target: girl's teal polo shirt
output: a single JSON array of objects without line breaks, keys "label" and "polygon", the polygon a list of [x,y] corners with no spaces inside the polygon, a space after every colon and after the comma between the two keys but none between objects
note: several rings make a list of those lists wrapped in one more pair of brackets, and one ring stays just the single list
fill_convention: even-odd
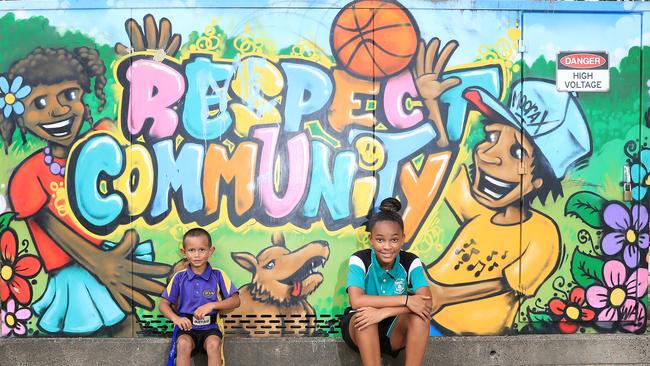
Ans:
[{"label": "girl's teal polo shirt", "polygon": [[414,292],[419,288],[428,286],[428,282],[425,275],[421,261],[416,255],[405,251],[400,251],[391,269],[387,270],[383,269],[377,260],[374,250],[370,249],[366,249],[357,252],[352,255],[349,261],[347,284],[346,288],[353,286],[364,289],[364,292],[369,295],[390,296],[406,295],[408,291]]}]

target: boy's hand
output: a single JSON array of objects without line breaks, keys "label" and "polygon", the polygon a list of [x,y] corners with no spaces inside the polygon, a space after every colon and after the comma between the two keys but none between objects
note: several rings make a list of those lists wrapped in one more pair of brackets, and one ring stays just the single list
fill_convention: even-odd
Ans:
[{"label": "boy's hand", "polygon": [[208,314],[214,310],[215,310],[214,303],[208,303],[199,307],[195,310],[193,314],[196,319],[202,319]]},{"label": "boy's hand", "polygon": [[181,330],[188,331],[192,329],[192,323],[188,318],[184,317],[176,317],[173,321],[173,323],[181,329]]},{"label": "boy's hand", "polygon": [[430,296],[419,295],[408,295],[408,299],[407,306],[410,311],[417,315],[425,321],[429,321],[431,317],[432,311],[432,304]]}]

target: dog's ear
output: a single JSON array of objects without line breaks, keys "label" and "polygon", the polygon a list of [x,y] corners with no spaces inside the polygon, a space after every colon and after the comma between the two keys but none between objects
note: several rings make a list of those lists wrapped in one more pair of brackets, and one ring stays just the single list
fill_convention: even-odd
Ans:
[{"label": "dog's ear", "polygon": [[232,252],[231,256],[235,262],[245,269],[254,274],[256,270],[258,263],[256,257],[250,253],[246,252]]},{"label": "dog's ear", "polygon": [[272,235],[272,244],[275,246],[286,247],[286,245],[284,235],[282,232],[274,232]]}]

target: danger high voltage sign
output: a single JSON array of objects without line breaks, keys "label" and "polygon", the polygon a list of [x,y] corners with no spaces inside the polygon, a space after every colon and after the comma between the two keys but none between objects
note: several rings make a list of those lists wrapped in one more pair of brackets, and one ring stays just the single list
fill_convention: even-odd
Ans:
[{"label": "danger high voltage sign", "polygon": [[556,86],[558,91],[587,92],[605,92],[609,90],[610,79],[609,70],[608,53],[603,51],[591,52],[582,51],[584,52],[559,52],[557,57],[556,76]]}]

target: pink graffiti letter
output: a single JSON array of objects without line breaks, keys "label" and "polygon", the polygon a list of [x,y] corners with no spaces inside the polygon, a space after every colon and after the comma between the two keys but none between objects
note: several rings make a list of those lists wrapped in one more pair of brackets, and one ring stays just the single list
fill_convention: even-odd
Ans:
[{"label": "pink graffiti letter", "polygon": [[[277,155],[277,145],[279,134],[279,127],[257,128],[252,135],[262,142],[258,183],[261,201],[266,213],[273,218],[280,218],[288,216],[298,205],[306,191],[310,158],[309,143],[306,133],[302,132],[291,138],[286,143],[288,154],[288,165],[281,162],[280,187],[287,186],[283,197],[277,197],[274,186],[274,167]],[[282,184],[286,179],[286,185]]]},{"label": "pink graffiti letter", "polygon": [[411,97],[417,97],[418,94],[410,71],[408,69],[389,79],[387,82],[384,93],[384,108],[387,119],[391,125],[399,129],[406,129],[411,127],[423,120],[423,114],[421,110],[407,105],[408,112],[412,110],[411,114],[404,110],[405,97],[408,93]]},{"label": "pink graffiti letter", "polygon": [[174,69],[164,64],[150,60],[136,60],[128,69],[126,75],[130,83],[130,96],[127,128],[132,135],[140,134],[146,122],[151,121],[150,129],[147,134],[157,139],[162,139],[172,136],[177,127],[179,121],[178,114],[170,107],[182,97],[185,89],[185,81],[182,75]]}]

